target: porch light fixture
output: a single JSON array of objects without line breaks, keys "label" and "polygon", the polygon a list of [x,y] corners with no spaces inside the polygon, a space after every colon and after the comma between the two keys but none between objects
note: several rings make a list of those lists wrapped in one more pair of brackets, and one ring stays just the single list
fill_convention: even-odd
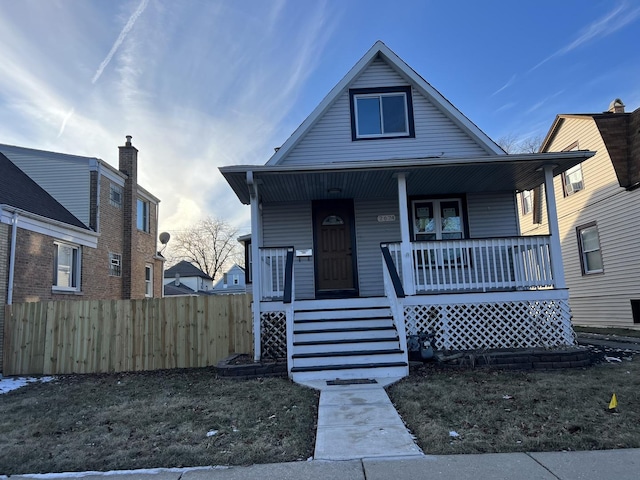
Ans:
[{"label": "porch light fixture", "polygon": [[342,189],[337,187],[332,187],[327,190],[327,191],[329,194],[333,194],[333,195],[342,193]]}]

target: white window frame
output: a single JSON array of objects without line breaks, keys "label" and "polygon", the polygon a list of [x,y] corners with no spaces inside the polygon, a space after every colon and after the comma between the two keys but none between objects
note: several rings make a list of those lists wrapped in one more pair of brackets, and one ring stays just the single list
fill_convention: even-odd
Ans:
[{"label": "white window frame", "polygon": [[[602,254],[602,249],[596,222],[592,222],[587,224],[579,226],[576,228],[578,239],[578,245],[581,258],[581,267],[583,275],[588,275],[604,273],[604,264]],[[583,232],[588,230],[592,230],[595,231],[597,242],[597,248],[586,249],[583,240]],[[601,268],[597,269],[592,269],[589,267],[588,254],[597,252],[600,259]]]},{"label": "white window frame", "polygon": [[109,276],[121,277],[122,271],[122,255],[117,253],[109,252]]},{"label": "white window frame", "polygon": [[116,184],[112,183],[110,185],[110,191],[109,196],[110,204],[115,207],[122,208],[123,188]]},{"label": "white window frame", "polygon": [[[142,198],[138,198],[136,206],[136,214],[137,212],[136,221],[137,229],[144,232],[149,233],[150,229],[150,203]],[[143,225],[141,226],[144,228],[140,228],[141,224],[141,220]],[[140,211],[142,206],[142,212]],[[142,214],[142,220],[141,219]]]},{"label": "white window frame", "polygon": [[153,298],[153,264],[145,264],[145,298]]},{"label": "white window frame", "polygon": [[239,275],[237,274],[233,274],[232,277],[232,284],[235,285],[239,285]]},{"label": "white window frame", "polygon": [[[55,247],[54,258],[54,266],[52,290],[60,292],[79,292],[81,285],[81,247],[77,245],[57,241],[53,243]],[[61,279],[61,270],[66,270],[61,267],[60,261],[61,257],[60,253],[61,249],[71,249],[71,265],[65,265],[67,272],[62,272],[67,274],[69,280],[63,285],[60,284]]]},{"label": "white window frame", "polygon": [[411,201],[411,213],[413,225],[413,241],[434,241],[432,240],[425,240],[418,238],[418,235],[431,235],[424,233],[419,233],[416,223],[418,219],[416,208],[416,204],[426,203],[428,202],[432,204],[434,209],[433,216],[435,227],[433,234],[437,237],[433,240],[442,240],[442,233],[441,203],[452,202],[457,202],[460,219],[460,229],[461,239],[465,239],[464,215],[462,198],[457,197],[453,197],[449,198],[439,198],[435,199],[427,198],[416,199]]},{"label": "white window frame", "polygon": [[[373,138],[396,137],[410,136],[409,125],[409,120],[407,96],[405,92],[390,92],[388,93],[354,94],[353,98],[354,104],[356,136],[358,138]],[[384,132],[384,111],[382,99],[385,97],[402,97],[404,102],[404,131]],[[380,133],[364,134],[360,132],[358,101],[362,99],[370,99],[372,98],[377,98],[378,100],[380,127]]]},{"label": "white window frame", "polygon": [[579,164],[565,171],[562,176],[564,195],[566,197],[574,194],[579,191],[584,190],[584,178],[581,166],[581,164]]},{"label": "white window frame", "polygon": [[522,214],[525,215],[532,213],[533,209],[533,190],[527,190],[521,192],[521,198]]}]

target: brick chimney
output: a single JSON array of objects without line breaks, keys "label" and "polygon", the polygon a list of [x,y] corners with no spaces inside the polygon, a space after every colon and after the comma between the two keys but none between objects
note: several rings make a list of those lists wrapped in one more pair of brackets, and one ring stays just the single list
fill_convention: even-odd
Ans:
[{"label": "brick chimney", "polygon": [[625,113],[624,106],[625,108],[625,106],[619,98],[616,98],[610,103],[609,108],[607,112],[612,113]]},{"label": "brick chimney", "polygon": [[132,137],[127,134],[125,145],[119,147],[119,170],[127,176],[125,183],[123,194],[123,235],[122,270],[122,292],[124,300],[132,298],[132,263],[135,245],[133,239],[135,238],[137,217],[137,158],[138,150],[132,145],[131,141]]}]

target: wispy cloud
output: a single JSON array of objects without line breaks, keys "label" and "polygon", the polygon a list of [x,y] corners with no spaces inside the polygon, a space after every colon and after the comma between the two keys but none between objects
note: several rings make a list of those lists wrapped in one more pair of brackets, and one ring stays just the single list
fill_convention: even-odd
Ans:
[{"label": "wispy cloud", "polygon": [[508,88],[513,85],[514,82],[517,76],[515,73],[502,87],[497,90],[491,95],[492,97]]},{"label": "wispy cloud", "polygon": [[635,21],[640,15],[640,7],[631,7],[626,1],[621,3],[608,13],[601,18],[591,23],[581,30],[577,38],[544,59],[528,71],[530,72],[535,70],[550,60],[556,57],[562,56],[583,45],[593,40],[607,36]]},{"label": "wispy cloud", "polygon": [[130,17],[114,43],[111,49],[98,68],[93,77],[91,83],[95,84],[101,76],[106,67],[107,67],[116,53],[135,24],[136,21],[144,11],[146,9],[149,0],[141,0],[141,1],[136,10]]},{"label": "wispy cloud", "polygon": [[518,103],[514,102],[509,102],[496,109],[496,113],[499,113],[510,109],[514,107]]},{"label": "wispy cloud", "polygon": [[524,112],[526,113],[524,114],[528,114],[532,113],[540,108],[546,103],[550,100],[559,96],[563,94],[565,90],[561,90],[549,96],[548,96],[541,100],[537,102]]}]

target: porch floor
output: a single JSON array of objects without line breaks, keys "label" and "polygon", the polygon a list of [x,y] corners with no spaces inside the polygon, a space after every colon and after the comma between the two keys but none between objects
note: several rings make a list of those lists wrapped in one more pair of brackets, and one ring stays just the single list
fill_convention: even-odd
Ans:
[{"label": "porch floor", "polygon": [[379,457],[392,457],[423,456],[422,452],[405,426],[390,400],[383,387],[399,378],[381,378],[375,384],[327,385],[327,382],[313,381],[304,384],[321,390],[318,412],[318,424],[314,460],[346,460]]}]

